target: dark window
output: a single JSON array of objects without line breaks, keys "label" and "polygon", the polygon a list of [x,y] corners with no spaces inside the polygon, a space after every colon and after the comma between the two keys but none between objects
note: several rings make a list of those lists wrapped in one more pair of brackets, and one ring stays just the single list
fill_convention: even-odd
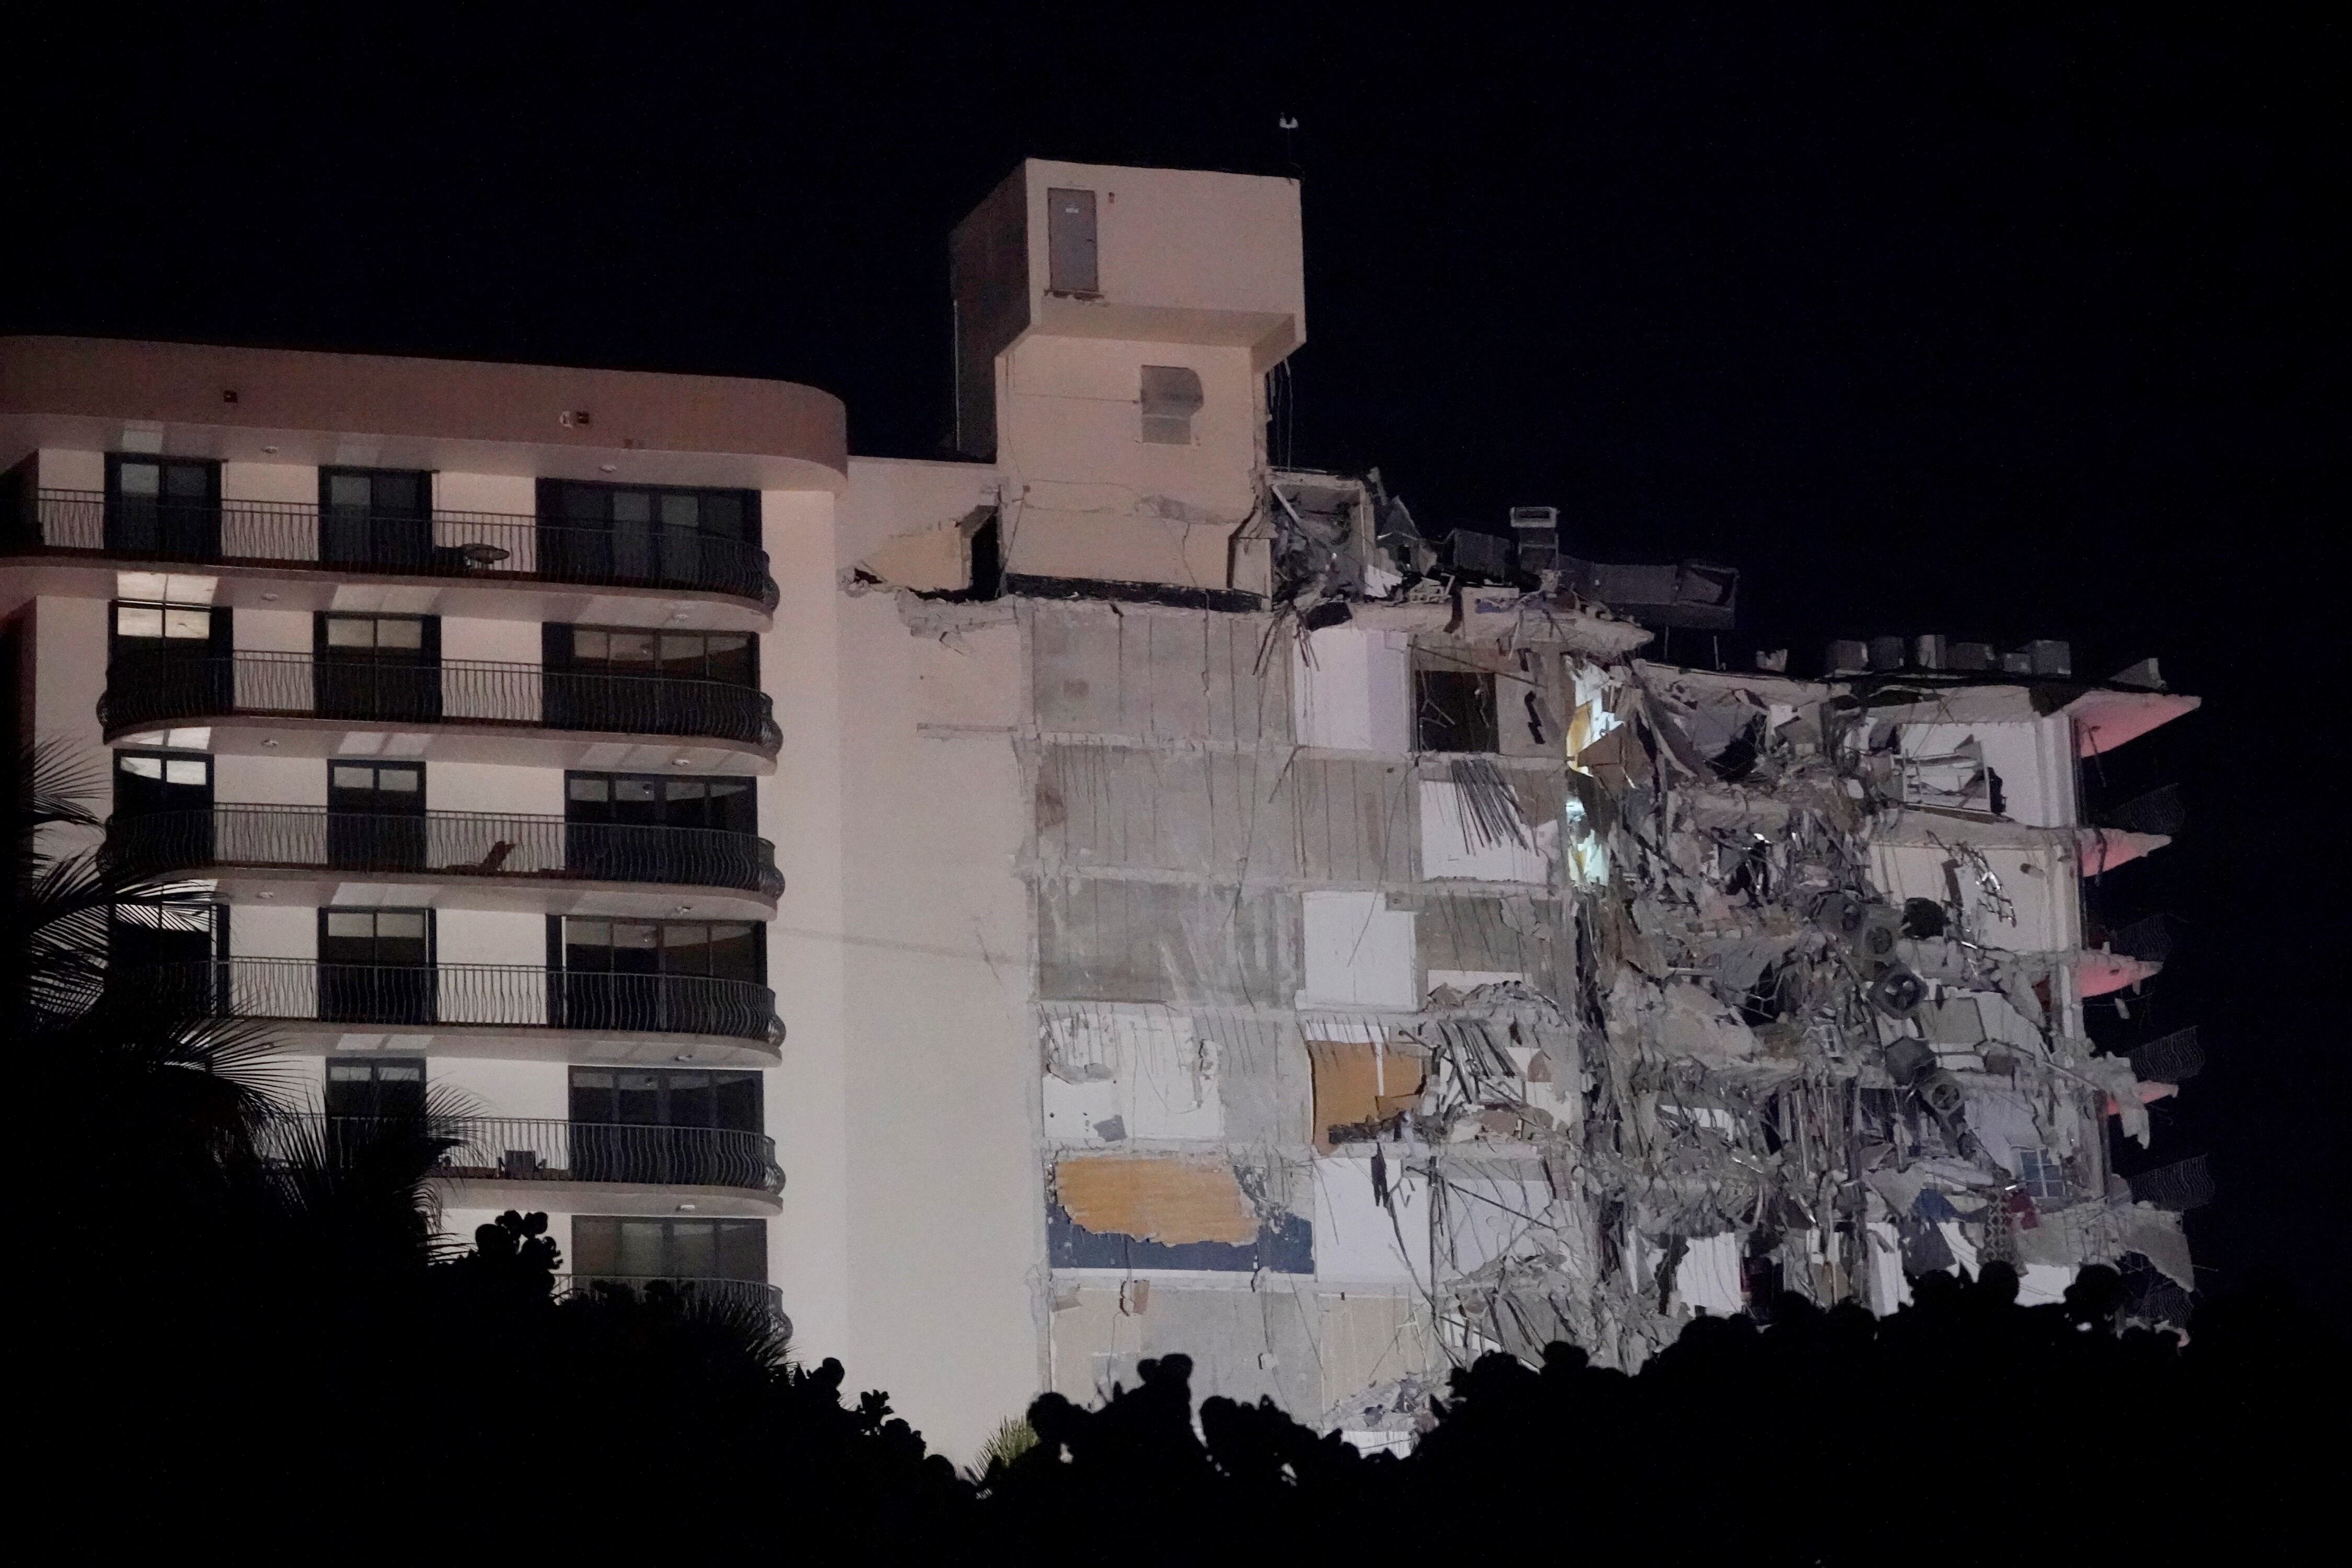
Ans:
[{"label": "dark window", "polygon": [[761,1074],[752,1071],[574,1067],[571,1071],[570,1115],[574,1123],[719,1129],[757,1134],[762,1131]]},{"label": "dark window", "polygon": [[1203,391],[1199,374],[1190,368],[1145,364],[1140,371],[1141,439],[1148,444],[1190,445],[1192,438],[1192,419],[1203,405]]},{"label": "dark window", "polygon": [[758,984],[762,978],[755,926],[746,922],[649,921],[570,918],[563,920],[564,969],[580,973],[651,974],[693,976]]},{"label": "dark window", "polygon": [[434,968],[431,910],[415,909],[322,909],[319,916],[319,995],[320,1017],[337,1022],[429,1023],[435,1015],[436,980]]},{"label": "dark window", "polygon": [[553,628],[569,632],[568,668],[584,672],[709,680],[747,687],[757,685],[756,638],[752,634],[728,632],[677,632],[580,626]]},{"label": "dark window", "polygon": [[541,551],[549,574],[567,580],[643,582],[756,591],[759,506],[757,491],[615,485],[546,479],[540,489]]},{"label": "dark window", "polygon": [[702,828],[748,834],[756,831],[754,781],[747,777],[712,777],[577,773],[566,774],[566,815],[573,823],[604,823]]},{"label": "dark window", "polygon": [[442,710],[437,617],[320,613],[315,626],[314,710],[320,717],[387,721],[436,720]]},{"label": "dark window", "polygon": [[1099,292],[1097,265],[1097,198],[1094,191],[1055,188],[1047,192],[1048,219],[1049,290],[1055,293],[1093,295]]},{"label": "dark window", "polygon": [[424,471],[339,468],[320,469],[320,558],[323,563],[366,566],[396,571],[425,571],[432,564],[431,476]]},{"label": "dark window", "polygon": [[121,865],[138,872],[200,867],[213,862],[215,845],[212,763],[209,756],[146,752],[117,752],[114,758],[112,814],[107,835],[108,851]]},{"label": "dark window", "polygon": [[212,761],[209,755],[124,751],[116,752],[112,814],[119,818],[146,817],[169,813],[208,812],[213,803]]},{"label": "dark window", "polygon": [[571,1266],[575,1277],[634,1279],[664,1279],[766,1281],[768,1272],[766,1223],[757,1219],[692,1219],[660,1217],[612,1217],[582,1215],[573,1217]]},{"label": "dark window", "polygon": [[763,983],[763,954],[755,926],[746,922],[604,920],[566,917],[551,924],[562,974],[558,994],[562,1024],[569,1027],[639,1029],[702,1034],[742,1034],[757,1030],[765,1005],[742,988]]},{"label": "dark window", "polygon": [[115,906],[109,914],[109,981],[130,988],[132,994],[178,1015],[215,1013],[222,984],[219,963],[227,953],[228,911],[225,905],[192,904],[163,906]]},{"label": "dark window", "polygon": [[1496,750],[1493,675],[1483,672],[1444,669],[1419,669],[1415,673],[1416,746],[1425,752],[1491,752]]},{"label": "dark window", "polygon": [[110,606],[109,627],[109,704],[117,713],[161,719],[195,717],[235,710],[231,611],[210,606],[119,601]]},{"label": "dark window", "polygon": [[220,555],[219,466],[214,462],[138,455],[110,455],[106,460],[106,543],[109,549],[127,553],[194,561],[212,561]]},{"label": "dark window", "polygon": [[229,653],[230,611],[205,606],[139,602],[115,602],[110,626],[110,662],[127,657],[197,660]]},{"label": "dark window", "polygon": [[331,1059],[327,1064],[324,1112],[331,1117],[379,1118],[421,1118],[425,1109],[425,1063],[420,1058],[385,1058],[382,1059]]},{"label": "dark window", "polygon": [[599,879],[740,887],[757,886],[763,860],[747,840],[755,831],[754,782],[748,778],[571,773],[566,780],[566,868]]},{"label": "dark window", "polygon": [[426,826],[423,763],[333,761],[328,763],[328,860],[331,867],[394,871],[424,869]]}]

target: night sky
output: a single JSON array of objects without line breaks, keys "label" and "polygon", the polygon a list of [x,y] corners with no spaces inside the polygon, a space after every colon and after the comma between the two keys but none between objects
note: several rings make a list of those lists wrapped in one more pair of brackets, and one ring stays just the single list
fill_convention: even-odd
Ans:
[{"label": "night sky", "polygon": [[2210,1067],[2158,1115],[2152,1164],[2207,1153],[2220,1195],[2190,1218],[2200,1265],[2224,1289],[2271,1275],[2338,1312],[2345,1274],[2342,938],[2345,592],[2323,561],[2344,517],[2346,202],[2344,24],[2257,8],[2113,6],[2051,16],[1953,7],[1921,16],[1633,7],[1639,19],[1380,30],[1376,11],[1152,9],[1169,26],[1143,31],[1118,8],[1009,10],[944,26],[934,11],[807,25],[788,9],[489,7],[437,20],[404,6],[383,30],[287,9],[236,24],[51,7],[14,18],[2,170],[14,286],[0,297],[0,328],[788,377],[841,395],[859,454],[939,456],[949,408],[946,232],[1024,154],[1303,175],[1310,342],[1293,361],[1276,452],[1305,467],[1381,470],[1428,530],[1498,525],[1514,502],[1560,506],[1573,551],[1598,559],[1713,558],[1740,565],[1748,629],[1811,668],[1824,637],[1884,633],[2073,639],[2078,675],[2097,679],[2148,653],[2208,708],[2126,752],[2137,782],[2181,781],[2191,813],[2182,841],[2100,890],[2111,910],[2177,916],[2178,950],[2137,1026],[2201,1025]]}]

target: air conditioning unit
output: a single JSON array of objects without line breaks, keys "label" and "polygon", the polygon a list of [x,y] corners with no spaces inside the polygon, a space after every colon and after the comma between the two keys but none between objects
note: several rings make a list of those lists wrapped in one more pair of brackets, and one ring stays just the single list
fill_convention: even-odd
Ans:
[{"label": "air conditioning unit", "polygon": [[1889,1077],[1898,1088],[1907,1089],[1921,1081],[1936,1070],[1936,1055],[1927,1041],[1906,1036],[1888,1043],[1884,1049],[1883,1061]]},{"label": "air conditioning unit", "polygon": [[1872,1005],[1889,1016],[1906,1018],[1914,1015],[1927,998],[1927,984],[1906,964],[1896,962],[1889,963],[1869,988],[1868,997]]},{"label": "air conditioning unit", "polygon": [[1995,656],[1990,645],[1979,642],[1957,642],[1948,645],[1947,668],[1954,671],[1971,672],[1987,672],[1996,668]]},{"label": "air conditioning unit", "polygon": [[1914,642],[1914,660],[1918,668],[1927,670],[1943,670],[1948,667],[1949,647],[1948,638],[1940,635],[1930,634],[1918,636]]},{"label": "air conditioning unit", "polygon": [[1899,670],[1905,661],[1905,640],[1899,637],[1880,637],[1870,639],[1868,649],[1870,669],[1875,671]]},{"label": "air conditioning unit", "polygon": [[1867,646],[1860,640],[1843,639],[1830,642],[1825,658],[1829,673],[1833,676],[1851,675],[1865,672],[1869,667]]},{"label": "air conditioning unit", "polygon": [[1517,544],[1518,569],[1530,574],[1558,569],[1559,554],[1557,507],[1513,507],[1508,517]]}]

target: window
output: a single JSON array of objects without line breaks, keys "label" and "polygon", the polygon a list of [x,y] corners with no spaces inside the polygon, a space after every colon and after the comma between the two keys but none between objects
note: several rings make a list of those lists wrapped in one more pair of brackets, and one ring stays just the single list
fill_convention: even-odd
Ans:
[{"label": "window", "polygon": [[331,1059],[327,1064],[324,1112],[331,1117],[375,1118],[420,1118],[425,1110],[425,1065],[422,1058],[357,1059]]},{"label": "window", "polygon": [[322,909],[319,915],[319,995],[320,1017],[337,1022],[429,1023],[434,1016],[437,984],[434,968],[431,910],[417,909]]},{"label": "window", "polygon": [[573,1218],[571,1265],[575,1277],[625,1279],[717,1279],[764,1282],[767,1278],[766,1223],[757,1219],[691,1219],[659,1217],[612,1217],[580,1215]]},{"label": "window", "polygon": [[430,721],[440,717],[442,702],[437,617],[320,613],[314,632],[316,664],[313,674],[315,710],[320,716],[363,721]]},{"label": "window", "polygon": [[119,752],[115,753],[113,815],[121,819],[151,816],[169,812],[206,811],[214,802],[211,757],[145,752]]},{"label": "window", "polygon": [[426,829],[423,764],[417,763],[329,762],[327,843],[329,866],[352,869],[420,870],[425,867]]},{"label": "window", "polygon": [[320,962],[328,963],[405,966],[431,963],[431,910],[412,909],[327,910],[320,910]]},{"label": "window", "polygon": [[1423,752],[1490,752],[1496,750],[1493,675],[1481,671],[1423,668],[1415,670],[1416,747]]},{"label": "window", "polygon": [[2014,1151],[2017,1159],[2020,1184],[2028,1194],[2038,1199],[2060,1200],[2069,1196],[2070,1188],[2067,1171],[2063,1160],[2043,1149],[2019,1148]]},{"label": "window", "polygon": [[326,563],[415,570],[428,568],[433,557],[429,473],[418,471],[322,467],[320,471],[320,559]]},{"label": "window", "polygon": [[207,606],[121,602],[114,604],[110,639],[110,660],[130,653],[195,658],[227,649],[214,645],[226,643],[229,612]]},{"label": "window", "polygon": [[1098,294],[1096,192],[1055,187],[1047,192],[1048,220],[1049,289],[1052,293],[1087,296]]},{"label": "window", "polygon": [[756,983],[763,977],[755,926],[745,922],[650,921],[565,918],[562,928],[564,969],[581,974],[652,974],[702,977]]},{"label": "window", "polygon": [[568,657],[561,661],[578,670],[623,675],[703,679],[746,687],[757,685],[756,639],[751,634],[726,632],[675,632],[583,626],[554,626],[550,631],[568,634]]},{"label": "window", "polygon": [[142,1000],[173,1014],[204,1016],[215,1012],[225,979],[218,961],[227,956],[228,909],[215,904],[116,906],[110,912],[108,937],[108,982],[129,988]]},{"label": "window", "polygon": [[331,614],[323,616],[321,633],[325,647],[334,658],[380,657],[412,661],[424,656],[426,645],[426,622],[424,617],[357,616]]},{"label": "window", "polygon": [[748,490],[615,485],[546,479],[541,483],[539,503],[541,552],[552,574],[570,580],[670,583],[756,593],[762,572],[754,551],[760,533],[759,493]]},{"label": "window", "polygon": [[217,559],[220,532],[218,465],[214,462],[139,455],[110,455],[107,459],[105,533],[107,548],[123,552],[186,560]]},{"label": "window", "polygon": [[1189,445],[1192,442],[1192,418],[1204,404],[1202,384],[1197,372],[1184,367],[1146,365],[1141,368],[1141,439],[1148,444]]},{"label": "window", "polygon": [[570,1114],[572,1121],[584,1124],[709,1128],[758,1133],[762,1131],[761,1075],[755,1071],[730,1071],[575,1067],[570,1070]]},{"label": "window", "polygon": [[573,824],[617,824],[704,828],[746,834],[756,831],[754,780],[736,777],[683,777],[657,775],[571,773],[566,774],[566,816]]}]

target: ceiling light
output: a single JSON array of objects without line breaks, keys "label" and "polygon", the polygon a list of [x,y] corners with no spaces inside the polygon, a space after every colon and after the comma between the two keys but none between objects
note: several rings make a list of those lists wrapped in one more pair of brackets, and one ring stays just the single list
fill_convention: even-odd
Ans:
[{"label": "ceiling light", "polygon": [[615,471],[616,465],[610,463],[600,464],[600,471],[609,474]]},{"label": "ceiling light", "polygon": [[697,1206],[694,1203],[688,1202],[677,1205],[677,1212],[688,1213],[694,1212]]}]

